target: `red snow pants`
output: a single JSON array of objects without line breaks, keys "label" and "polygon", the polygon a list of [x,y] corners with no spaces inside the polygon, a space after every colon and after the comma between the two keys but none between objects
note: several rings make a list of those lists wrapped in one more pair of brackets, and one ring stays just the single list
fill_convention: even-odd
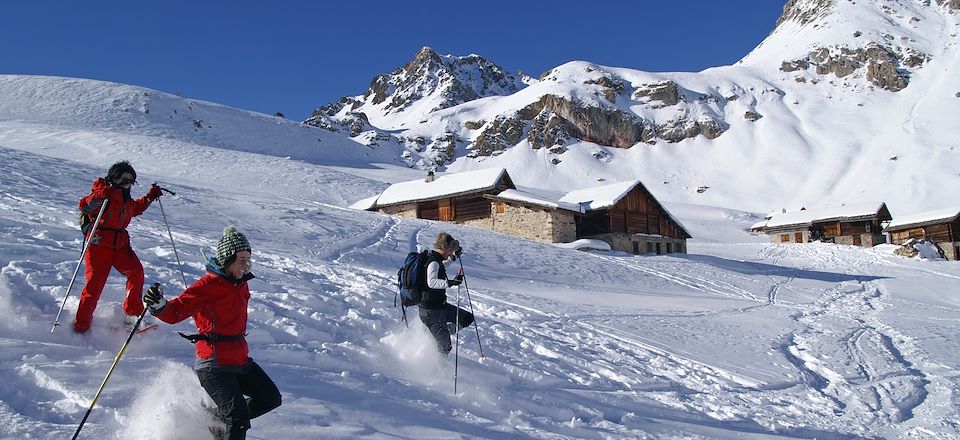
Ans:
[{"label": "red snow pants", "polygon": [[93,314],[112,267],[116,269],[127,278],[126,287],[126,297],[123,303],[123,310],[126,315],[139,315],[145,309],[141,298],[144,281],[144,271],[140,260],[129,246],[114,248],[107,246],[90,245],[84,258],[86,284],[81,293],[74,326],[74,330],[81,333],[87,331],[91,325]]}]

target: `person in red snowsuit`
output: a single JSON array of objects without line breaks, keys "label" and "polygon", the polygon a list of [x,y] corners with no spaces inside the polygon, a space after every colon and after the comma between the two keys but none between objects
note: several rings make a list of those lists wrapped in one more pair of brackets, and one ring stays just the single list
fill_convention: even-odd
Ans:
[{"label": "person in red snowsuit", "polygon": [[132,199],[130,191],[136,180],[136,172],[128,162],[123,161],[112,164],[105,178],[97,178],[92,185],[92,193],[80,200],[79,209],[89,220],[88,225],[83,232],[87,236],[104,200],[108,204],[92,237],[84,237],[89,241],[88,251],[84,256],[86,283],[81,293],[73,327],[75,332],[83,333],[89,330],[98,301],[112,268],[116,269],[127,278],[125,300],[122,307],[125,314],[135,319],[145,309],[140,299],[145,276],[142,264],[130,246],[130,238],[126,229],[132,218],[141,214],[162,194],[160,187],[154,185],[143,198]]},{"label": "person in red snowsuit", "polygon": [[192,316],[199,334],[182,336],[195,343],[196,359],[194,368],[202,386],[217,405],[220,418],[224,423],[226,438],[230,440],[244,439],[250,426],[250,420],[281,406],[281,395],[276,385],[257,363],[248,356],[249,350],[245,339],[250,293],[247,282],[255,277],[250,271],[251,248],[245,236],[232,227],[226,227],[218,243],[215,256],[206,263],[207,273],[178,296],[168,301],[163,296],[162,287],[157,283],[147,289],[144,300],[151,313],[159,320],[173,325]]}]

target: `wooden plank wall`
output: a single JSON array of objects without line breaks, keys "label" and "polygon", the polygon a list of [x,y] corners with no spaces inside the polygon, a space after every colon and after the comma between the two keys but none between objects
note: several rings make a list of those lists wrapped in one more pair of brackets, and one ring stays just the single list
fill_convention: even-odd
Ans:
[{"label": "wooden plank wall", "polygon": [[485,199],[481,196],[472,196],[474,197],[456,199],[454,202],[455,220],[460,221],[490,217],[491,213],[491,204],[490,200]]},{"label": "wooden plank wall", "polygon": [[436,220],[440,220],[439,203],[438,201],[427,201],[418,203],[417,212],[417,217],[423,219]]},{"label": "wooden plank wall", "polygon": [[614,206],[610,208],[610,227],[612,232],[640,233],[655,234],[675,238],[684,238],[679,229],[671,222],[665,212],[656,204],[648,193],[638,186],[624,197]]}]

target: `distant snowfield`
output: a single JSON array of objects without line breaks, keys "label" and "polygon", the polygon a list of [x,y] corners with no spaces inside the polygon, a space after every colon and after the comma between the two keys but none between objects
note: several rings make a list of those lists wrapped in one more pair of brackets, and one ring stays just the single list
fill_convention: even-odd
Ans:
[{"label": "distant snowfield", "polygon": [[[107,283],[90,335],[74,335],[66,325],[50,335],[50,327],[80,253],[75,203],[114,160],[130,159],[139,172],[136,196],[155,180],[178,193],[160,199],[189,282],[202,275],[200,248],[212,248],[223,227],[233,223],[250,238],[254,252],[250,329],[251,354],[279,384],[285,404],[253,422],[250,438],[382,439],[386,438],[547,439],[705,438],[863,438],[960,439],[957,421],[960,368],[960,302],[956,295],[960,271],[958,262],[912,260],[894,256],[890,246],[867,249],[829,244],[777,245],[743,231],[758,219],[757,214],[664,200],[693,235],[688,254],[637,256],[613,252],[582,252],[443,223],[395,218],[342,207],[416,174],[325,132],[278,122],[285,133],[262,138],[259,150],[250,139],[203,138],[188,125],[184,132],[143,124],[141,116],[102,118],[92,114],[68,121],[62,110],[40,108],[50,119],[14,114],[7,102],[0,112],[0,269],[0,438],[67,438],[73,433],[126,336],[108,329],[118,320],[124,280],[115,274]],[[149,439],[204,438],[209,422],[201,405],[208,400],[192,373],[193,347],[175,333],[192,329],[189,321],[135,337],[83,430],[82,438]],[[467,285],[458,293],[462,306],[470,298],[480,326],[461,333],[458,362],[437,356],[431,338],[415,317],[405,329],[393,304],[397,268],[410,248],[428,244],[444,229],[462,242]],[[173,296],[183,284],[159,206],[154,206],[131,224],[132,243],[144,265],[148,282],[162,282]],[[259,124],[279,124],[254,114],[235,123],[256,134]],[[63,323],[73,320],[81,282],[69,295]],[[212,133],[238,133],[222,122]],[[319,135],[326,150],[308,149]],[[203,105],[203,111],[236,112]],[[225,120],[218,112],[204,120]]]}]

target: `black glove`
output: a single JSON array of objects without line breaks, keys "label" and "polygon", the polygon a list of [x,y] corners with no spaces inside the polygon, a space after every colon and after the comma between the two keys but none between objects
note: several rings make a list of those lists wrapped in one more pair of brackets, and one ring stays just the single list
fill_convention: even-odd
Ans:
[{"label": "black glove", "polygon": [[455,252],[455,256],[460,259],[463,251],[461,246],[460,248],[459,245],[456,251]]},{"label": "black glove", "polygon": [[463,268],[459,269],[457,274],[455,278],[447,281],[448,285],[448,287],[456,286],[460,285],[463,281],[464,277],[462,269]]},{"label": "black glove", "polygon": [[149,309],[151,313],[155,315],[161,312],[168,302],[163,296],[163,289],[159,283],[155,283],[150,287],[149,287],[144,295],[143,300],[146,305]]}]

